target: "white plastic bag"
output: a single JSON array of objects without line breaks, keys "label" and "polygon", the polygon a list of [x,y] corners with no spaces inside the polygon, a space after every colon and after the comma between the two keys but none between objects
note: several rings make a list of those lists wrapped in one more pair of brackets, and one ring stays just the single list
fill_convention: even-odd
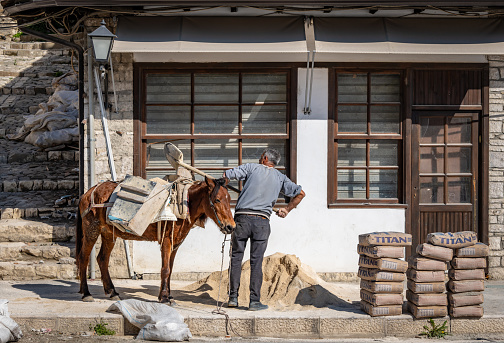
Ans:
[{"label": "white plastic bag", "polygon": [[12,319],[9,316],[7,304],[8,304],[8,300],[4,299],[0,299],[0,343],[4,343],[16,341],[22,337],[22,333],[20,328],[18,324]]},{"label": "white plastic bag", "polygon": [[132,324],[141,329],[136,339],[163,341],[167,342],[172,341],[180,341],[189,340],[192,336],[188,327],[184,322],[184,318],[174,309],[164,304],[152,302],[145,302],[133,299],[129,299],[116,302],[109,307],[108,311],[119,311]]}]

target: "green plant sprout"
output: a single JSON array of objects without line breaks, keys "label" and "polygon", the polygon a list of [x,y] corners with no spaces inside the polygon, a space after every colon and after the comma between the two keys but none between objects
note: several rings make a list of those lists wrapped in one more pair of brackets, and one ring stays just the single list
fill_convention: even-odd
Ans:
[{"label": "green plant sprout", "polygon": [[446,326],[447,321],[446,320],[440,325],[436,325],[433,319],[429,318],[430,328],[429,325],[424,325],[423,327],[426,331],[420,333],[420,335],[424,335],[428,338],[444,338],[444,336],[448,335]]},{"label": "green plant sprout", "polygon": [[104,335],[115,335],[115,331],[107,328],[105,327],[109,324],[102,321],[104,320],[101,317],[100,320],[93,328],[92,324],[89,325],[89,329],[94,331],[96,334],[97,335],[101,336]]}]

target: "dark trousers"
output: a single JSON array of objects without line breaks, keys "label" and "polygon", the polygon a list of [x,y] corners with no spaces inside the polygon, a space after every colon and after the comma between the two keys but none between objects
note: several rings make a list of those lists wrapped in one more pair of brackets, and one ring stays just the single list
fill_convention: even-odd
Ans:
[{"label": "dark trousers", "polygon": [[251,242],[250,251],[250,263],[251,267],[250,284],[250,301],[260,301],[261,286],[263,277],[262,268],[263,257],[267,247],[268,240],[270,233],[270,227],[269,220],[263,217],[250,215],[237,215],[235,218],[236,228],[232,235],[232,248],[230,278],[230,297],[238,297],[238,291],[240,284],[241,270],[243,257],[247,242],[249,238]]}]

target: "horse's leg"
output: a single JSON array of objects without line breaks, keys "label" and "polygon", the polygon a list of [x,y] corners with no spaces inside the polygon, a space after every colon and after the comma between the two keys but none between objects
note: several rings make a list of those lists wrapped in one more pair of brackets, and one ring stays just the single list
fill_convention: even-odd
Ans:
[{"label": "horse's leg", "polygon": [[173,266],[175,257],[178,250],[179,249],[174,249],[176,250],[173,250],[170,257],[169,268],[168,278],[167,282],[168,290],[168,296],[170,300],[172,306],[177,304],[173,301],[173,297],[171,295],[171,277],[173,270]]},{"label": "horse's leg", "polygon": [[101,278],[105,293],[110,295],[110,299],[115,300],[120,300],[119,294],[116,291],[111,279],[109,272],[109,262],[111,253],[115,244],[115,238],[112,232],[115,229],[111,226],[107,226],[102,232],[102,243],[98,257],[98,263],[100,270],[101,274]]},{"label": "horse's leg", "polygon": [[87,218],[82,221],[82,244],[79,255],[77,258],[77,265],[80,281],[80,289],[79,293],[83,294],[82,299],[83,301],[90,302],[94,301],[94,300],[89,291],[87,281],[87,270],[90,258],[91,252],[100,234],[98,222],[94,216],[90,212]]},{"label": "horse's leg", "polygon": [[159,302],[164,303],[171,303],[170,297],[169,282],[170,277],[171,273],[171,266],[172,246],[171,241],[165,237],[161,249],[162,266],[161,273],[161,281],[160,292],[158,298]]}]

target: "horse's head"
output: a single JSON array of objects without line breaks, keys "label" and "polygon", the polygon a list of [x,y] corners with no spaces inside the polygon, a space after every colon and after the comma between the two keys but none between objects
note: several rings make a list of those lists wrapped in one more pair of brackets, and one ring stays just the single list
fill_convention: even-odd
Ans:
[{"label": "horse's head", "polygon": [[210,209],[207,214],[219,227],[222,233],[229,234],[233,232],[236,227],[231,210],[231,206],[230,204],[231,198],[226,187],[229,180],[224,178],[214,180],[207,178],[204,179],[208,186],[208,190]]}]

